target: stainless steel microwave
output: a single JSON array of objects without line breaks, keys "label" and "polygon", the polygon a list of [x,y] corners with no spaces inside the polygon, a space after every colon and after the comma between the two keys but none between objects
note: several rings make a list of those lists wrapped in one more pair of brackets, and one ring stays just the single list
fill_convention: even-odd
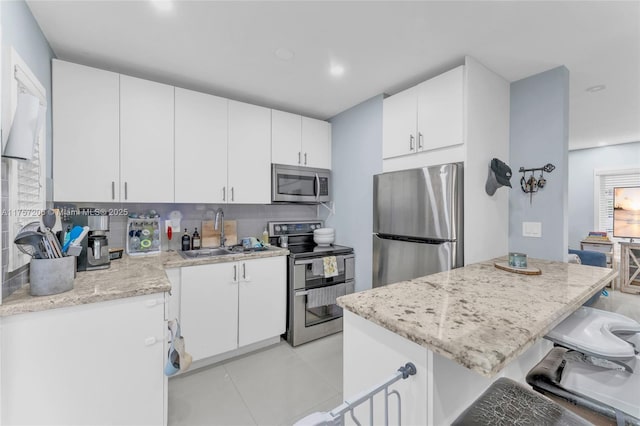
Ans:
[{"label": "stainless steel microwave", "polygon": [[310,204],[330,201],[330,179],[331,171],[327,169],[322,169],[276,164],[272,164],[272,202],[276,203],[280,202],[291,203],[308,203]]}]

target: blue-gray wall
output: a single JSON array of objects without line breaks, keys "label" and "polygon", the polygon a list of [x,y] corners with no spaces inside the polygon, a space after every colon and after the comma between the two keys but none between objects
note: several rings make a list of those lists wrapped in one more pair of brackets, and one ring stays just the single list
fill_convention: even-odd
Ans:
[{"label": "blue-gray wall", "polygon": [[595,230],[594,225],[594,171],[600,169],[628,169],[640,167],[640,142],[572,151],[569,154],[569,248],[580,249],[580,242],[590,231]]},{"label": "blue-gray wall", "polygon": [[[513,189],[510,191],[509,250],[526,253],[531,257],[562,261],[566,261],[568,242],[568,142],[569,108],[569,71],[563,66],[511,83],[510,130],[510,166],[514,174],[512,180]],[[534,194],[532,199],[520,189],[520,179],[523,173],[518,173],[518,169],[523,166],[527,168],[541,167],[550,162],[556,167],[553,172],[545,175],[547,186]],[[522,237],[522,223],[526,222],[542,222],[542,238]],[[534,177],[539,177],[539,171]]]},{"label": "blue-gray wall", "polygon": [[372,215],[373,197],[373,175],[382,172],[382,122],[383,96],[379,95],[349,109],[332,118],[332,153],[333,197],[336,215],[330,215],[326,221],[326,225],[336,228],[336,243],[354,247],[356,256],[356,291],[372,288],[372,237],[373,219]]},{"label": "blue-gray wall", "polygon": [[[48,110],[46,140],[47,162],[47,199],[51,201],[51,194],[52,186],[50,185],[52,173],[52,129],[51,100],[51,59],[55,56],[26,3],[22,0],[17,1],[0,1],[2,38],[2,50],[12,46],[47,90],[48,102]],[[3,215],[2,220],[2,294],[4,298],[28,280],[28,267],[21,268],[11,273],[7,273],[9,244],[8,237],[8,217]],[[7,191],[8,186],[6,161],[15,161],[3,159],[1,167],[2,171],[2,209],[8,209],[9,200]],[[3,63],[3,73],[9,72],[8,65]],[[2,96],[6,96],[4,90]],[[3,129],[3,133],[9,130]],[[7,112],[3,110],[3,115]]]},{"label": "blue-gray wall", "polygon": [[[52,113],[51,90],[51,60],[55,56],[41,30],[24,0],[13,0],[11,1],[1,1],[0,6],[2,10],[2,42],[3,48],[12,46],[47,90],[48,109],[46,146],[47,156],[47,177],[52,178]],[[50,179],[47,183],[47,199],[51,201]],[[5,63],[5,71],[7,71]]]}]

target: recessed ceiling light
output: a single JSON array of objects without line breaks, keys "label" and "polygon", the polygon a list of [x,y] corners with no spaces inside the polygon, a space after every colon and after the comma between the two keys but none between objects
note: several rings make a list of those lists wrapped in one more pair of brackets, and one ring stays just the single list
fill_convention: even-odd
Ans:
[{"label": "recessed ceiling light", "polygon": [[150,0],[152,4],[156,7],[156,9],[163,12],[167,12],[172,10],[173,8],[173,0]]},{"label": "recessed ceiling light", "polygon": [[333,64],[330,69],[330,74],[337,77],[343,75],[345,70],[343,66],[339,64]]},{"label": "recessed ceiling light", "polygon": [[606,85],[594,85],[596,86],[587,87],[589,88],[585,89],[587,92],[592,93],[598,92],[606,89]]},{"label": "recessed ceiling light", "polygon": [[274,51],[274,55],[279,59],[286,61],[288,61],[294,58],[295,54],[291,49],[280,47],[282,48],[279,48]]}]

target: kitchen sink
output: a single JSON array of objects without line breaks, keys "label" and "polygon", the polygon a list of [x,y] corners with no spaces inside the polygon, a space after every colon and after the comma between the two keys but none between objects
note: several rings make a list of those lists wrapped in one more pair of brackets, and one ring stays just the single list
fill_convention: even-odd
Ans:
[{"label": "kitchen sink", "polygon": [[234,254],[234,252],[225,248],[211,248],[209,249],[202,249],[186,251],[179,251],[179,253],[183,258],[188,259],[202,258],[220,256],[229,255]]}]

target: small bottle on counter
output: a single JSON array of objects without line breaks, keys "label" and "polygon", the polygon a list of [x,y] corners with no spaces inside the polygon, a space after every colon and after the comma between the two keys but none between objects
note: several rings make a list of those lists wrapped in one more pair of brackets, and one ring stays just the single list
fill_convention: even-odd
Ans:
[{"label": "small bottle on counter", "polygon": [[266,226],[262,234],[262,244],[265,246],[269,244],[269,234],[267,228]]},{"label": "small bottle on counter", "polygon": [[191,247],[191,238],[188,234],[187,229],[186,227],[183,235],[182,238],[182,251],[189,251]]},{"label": "small bottle on counter", "polygon": [[192,250],[196,250],[201,248],[201,239],[196,227],[192,237]]}]

